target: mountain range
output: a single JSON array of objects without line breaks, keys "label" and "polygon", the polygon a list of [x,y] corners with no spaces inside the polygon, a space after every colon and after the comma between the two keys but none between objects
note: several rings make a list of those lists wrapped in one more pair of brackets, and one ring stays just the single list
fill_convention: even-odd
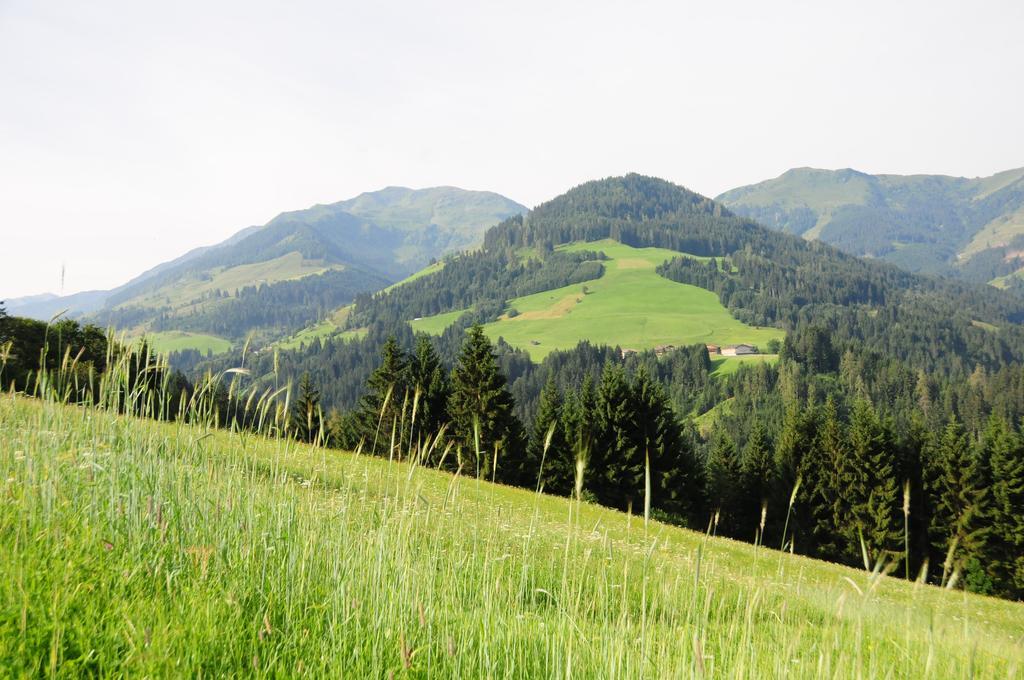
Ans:
[{"label": "mountain range", "polygon": [[293,308],[310,302],[310,298],[327,288],[330,307],[345,302],[360,292],[382,288],[422,268],[438,257],[478,244],[486,228],[510,216],[524,212],[527,208],[496,193],[443,187],[416,190],[400,187],[390,187],[343,201],[280,214],[265,225],[246,228],[217,245],[198,248],[150,270],[113,290],[85,292],[63,297],[46,295],[7,300],[7,307],[12,314],[47,319],[65,309],[70,316],[119,327],[132,333],[189,330],[238,338],[257,328],[270,326],[283,333],[316,319],[315,301],[304,314],[292,315],[282,324],[280,319],[254,319],[254,326],[213,327],[217,318],[237,316],[239,306],[253,307],[267,302],[259,297],[285,297],[284,304]]},{"label": "mountain range", "polygon": [[1016,274],[1024,264],[1019,256],[1024,242],[1024,167],[974,179],[936,175],[871,175],[851,169],[827,170],[797,167],[774,179],[729,190],[715,199],[736,213],[778,230],[829,243],[855,255],[883,259],[911,271],[958,276],[974,282],[989,282],[1001,287],[1018,284]]},{"label": "mountain range", "polygon": [[[160,339],[162,334],[179,334],[166,347],[220,350],[253,334],[264,344],[312,327],[328,335],[348,326],[349,305],[358,295],[375,292],[418,272],[438,258],[480,245],[489,226],[526,213],[527,208],[498,194],[443,187],[416,190],[390,187],[343,201],[280,214],[265,225],[248,227],[215,246],[198,248],[150,270],[114,290],[85,292],[63,297],[42,295],[6,301],[10,313],[44,319],[67,309],[67,315]],[[1012,289],[1024,286],[1024,168],[973,179],[932,175],[871,175],[850,169],[832,170],[796,168],[776,178],[725,192],[714,201],[692,193],[694,201],[791,235],[827,243],[853,255],[889,262],[911,272],[942,275]],[[502,331],[518,331],[535,312]],[[429,329],[438,323],[427,318],[413,324]],[[559,347],[574,342],[572,333],[555,342]],[[609,216],[598,213],[590,218],[598,225]],[[621,265],[611,262],[605,268],[614,274]],[[569,245],[556,236],[548,240],[555,244]],[[519,304],[529,307],[537,301],[527,300]],[[306,330],[294,337],[309,339]]]}]

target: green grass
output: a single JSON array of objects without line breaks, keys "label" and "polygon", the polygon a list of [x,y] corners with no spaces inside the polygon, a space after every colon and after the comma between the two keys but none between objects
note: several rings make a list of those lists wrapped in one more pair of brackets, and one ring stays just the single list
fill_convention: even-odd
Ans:
[{"label": "green grass", "polygon": [[445,263],[442,261],[438,261],[416,272],[402,280],[395,283],[385,288],[383,292],[387,292],[408,283],[437,272],[443,268]]},{"label": "green grass", "polygon": [[148,676],[511,677],[717,677],[1014,678],[1023,663],[1024,605],[899,581],[676,528],[601,508],[392,462],[245,434],[121,417],[97,410],[3,395],[0,401],[0,676]]},{"label": "green grass", "polygon": [[321,342],[332,336],[348,339],[352,337],[360,337],[365,333],[365,329],[360,329],[338,333],[354,308],[351,304],[335,310],[325,319],[273,344],[279,348],[287,350],[298,349],[304,344],[308,345],[315,339],[319,338]]},{"label": "green grass", "polygon": [[513,345],[527,350],[535,361],[540,361],[552,351],[570,349],[584,338],[595,343],[644,350],[663,344],[683,345],[699,343],[731,344],[743,342],[764,346],[769,340],[783,338],[783,332],[773,328],[752,328],[735,319],[712,291],[671,281],[657,274],[656,265],[681,254],[660,248],[636,248],[606,240],[589,243],[577,243],[564,248],[568,251],[601,250],[610,258],[605,264],[605,274],[599,279],[515,299],[508,304],[520,314],[484,326],[492,340],[500,336]]},{"label": "green grass", "polygon": [[778,355],[774,354],[763,354],[761,355],[743,355],[732,357],[722,357],[716,356],[712,358],[712,376],[721,377],[734,374],[739,369],[741,365],[751,363],[769,363],[774,364],[778,359]]},{"label": "green grass", "polygon": [[734,398],[730,397],[716,405],[704,413],[697,416],[693,419],[695,424],[702,436],[707,437],[712,431],[721,416],[731,415],[735,407],[735,403]]},{"label": "green grass", "polygon": [[410,321],[410,324],[414,331],[438,335],[442,333],[460,317],[469,310],[464,309],[421,318]]},{"label": "green grass", "polygon": [[217,354],[231,350],[232,342],[221,337],[205,334],[181,331],[148,332],[145,336],[148,341],[157,352],[164,353],[189,349],[194,349],[204,353],[210,352]]},{"label": "green grass", "polygon": [[987,249],[1007,245],[1016,237],[1024,233],[1024,206],[1014,211],[997,216],[978,231],[960,253],[960,257],[968,258]]}]

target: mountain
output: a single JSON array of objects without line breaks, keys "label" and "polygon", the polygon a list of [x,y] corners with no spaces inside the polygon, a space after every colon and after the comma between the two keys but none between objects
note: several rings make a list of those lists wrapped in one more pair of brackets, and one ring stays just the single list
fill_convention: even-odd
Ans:
[{"label": "mountain", "polygon": [[377,290],[410,274],[442,255],[478,244],[486,228],[506,218],[525,211],[525,207],[495,193],[440,187],[418,190],[390,187],[340,202],[281,214],[263,226],[248,227],[215,246],[198,248],[150,270],[116,289],[59,298],[9,300],[11,310],[23,315],[47,318],[65,308],[70,314],[133,333],[183,331],[240,340],[256,329],[271,335],[296,330],[364,291]]},{"label": "mountain", "polygon": [[[306,347],[291,343],[282,370],[318,374],[328,407],[352,408],[383,340],[392,332],[410,341],[415,330],[435,335],[441,355],[451,362],[456,355],[466,328],[477,322],[509,354],[510,378],[521,399],[522,417],[528,421],[538,395],[537,376],[574,359],[582,342],[595,350],[588,361],[620,356],[619,349],[662,354],[683,346],[753,344],[760,353],[746,357],[713,356],[710,370],[719,376],[734,372],[745,362],[774,363],[776,350],[788,338],[803,347],[815,374],[846,349],[880,355],[870,361],[893,361],[903,370],[961,381],[977,369],[994,374],[1010,363],[1024,361],[1024,304],[1017,297],[989,286],[914,274],[885,262],[854,257],[829,245],[768,229],[703,196],[657,178],[630,175],[585,183],[523,215],[517,215],[486,231],[482,249],[454,256],[383,292],[361,294],[338,315],[338,327],[305,335]],[[680,383],[676,395],[681,412],[712,407],[722,395],[701,395]],[[813,348],[823,328],[838,354]],[[253,372],[270,374],[269,357],[256,357]],[[222,367],[238,361],[240,357],[228,355]]]},{"label": "mountain", "polygon": [[1016,273],[1024,264],[1019,255],[1024,242],[1024,168],[1005,171],[989,177],[972,179],[937,175],[871,175],[850,169],[830,170],[793,168],[777,178],[727,191],[715,199],[734,212],[777,230],[827,242],[853,254],[884,259],[912,271],[957,275],[974,282],[992,282],[1003,287],[1013,281],[1001,278]]}]

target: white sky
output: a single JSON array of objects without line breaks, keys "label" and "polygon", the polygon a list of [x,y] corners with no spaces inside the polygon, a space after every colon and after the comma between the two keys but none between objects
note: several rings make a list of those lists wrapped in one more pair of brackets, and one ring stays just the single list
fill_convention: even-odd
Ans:
[{"label": "white sky", "polygon": [[466,0],[458,2],[210,2],[79,2],[0,0],[0,298],[60,290],[60,266],[67,266],[63,292],[112,287],[160,262],[278,214],[394,184],[418,187],[446,184],[496,191],[531,206],[588,179],[631,171],[661,176],[708,195],[778,175],[792,166],[851,167],[870,172],[984,175],[1024,164],[1024,1],[830,2],[745,1],[587,2]]}]

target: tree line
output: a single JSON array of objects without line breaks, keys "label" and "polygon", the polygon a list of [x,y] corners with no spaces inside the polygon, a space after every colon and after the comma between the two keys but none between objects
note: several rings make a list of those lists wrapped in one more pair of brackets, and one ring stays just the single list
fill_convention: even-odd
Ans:
[{"label": "tree line", "polygon": [[[862,380],[837,355],[826,332],[809,339],[790,338],[778,367],[764,366],[738,372],[737,387],[762,382],[762,389],[742,390],[758,403],[700,433],[692,418],[679,414],[663,385],[642,361],[608,361],[595,373],[584,371],[578,383],[556,370],[548,370],[531,421],[521,421],[493,345],[478,325],[470,328],[454,367],[448,372],[428,336],[419,335],[409,351],[389,337],[356,409],[327,415],[323,433],[309,433],[338,446],[396,459],[413,458],[451,471],[560,495],[579,495],[603,505],[640,513],[648,502],[653,516],[668,521],[868,569],[883,568],[900,576],[1016,598],[1024,597],[1024,441],[1013,423],[992,412],[978,430],[967,427],[955,415],[938,417],[922,400],[905,412],[872,402],[868,385],[849,391],[843,382]],[[701,345],[655,361],[665,364],[707,351]],[[819,374],[802,373],[809,362],[821,362]],[[308,415],[322,406],[305,401]]]}]

